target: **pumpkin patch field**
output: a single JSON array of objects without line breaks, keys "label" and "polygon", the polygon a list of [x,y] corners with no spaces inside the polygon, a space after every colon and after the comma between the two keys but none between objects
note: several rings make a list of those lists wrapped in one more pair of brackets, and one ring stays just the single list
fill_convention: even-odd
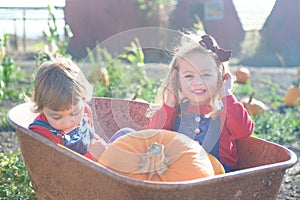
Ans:
[{"label": "pumpkin patch field", "polygon": [[[292,103],[298,103],[297,97],[300,100],[299,94],[295,83],[299,80],[299,68],[284,68],[278,67],[274,68],[270,67],[247,67],[251,75],[246,83],[236,83],[234,87],[235,94],[241,102],[251,109],[250,112],[255,113],[255,116],[252,116],[255,122],[255,134],[260,137],[282,144],[295,152],[299,160],[300,152],[300,106],[296,106]],[[292,168],[287,170],[282,183],[277,200],[286,199],[300,199],[300,163],[298,159],[297,164]],[[240,67],[233,67],[232,71],[236,71],[240,69]],[[292,97],[287,100],[287,95]],[[259,110],[262,112],[257,112]]]},{"label": "pumpkin patch field", "polygon": [[[259,137],[276,142],[283,142],[295,140],[299,137],[300,133],[299,110],[300,95],[299,82],[300,80],[297,74],[297,68],[279,68],[248,67],[249,74],[251,74],[246,82],[242,83],[236,82],[234,86],[234,92],[238,99],[245,107],[253,118],[255,122],[255,132]],[[288,132],[290,134],[284,134]],[[235,68],[232,69],[234,72]]]},{"label": "pumpkin patch field", "polygon": [[[277,68],[267,67],[247,67],[250,73],[250,75],[247,81],[243,83],[235,83],[234,88],[234,92],[240,102],[244,102],[247,107],[255,110],[255,114],[252,116],[255,123],[255,130],[254,135],[280,144],[287,147],[296,153],[299,159],[300,155],[300,106],[296,106],[286,105],[285,100],[285,95],[289,88],[299,77],[297,74],[297,68],[293,67],[289,68],[275,67]],[[300,162],[298,161],[295,166],[287,170],[280,188],[277,200],[286,199],[300,199]],[[15,152],[19,151],[19,145],[14,131],[8,126],[2,126],[0,130],[0,145],[2,153],[11,151]],[[5,125],[5,117],[4,108],[10,108],[19,103],[11,100],[2,100],[0,106],[3,111],[1,111],[1,123]],[[159,68],[151,67],[151,69],[146,69],[150,76],[160,76],[155,78],[161,79],[166,71],[159,64]],[[242,66],[230,66],[230,70],[232,73]]]}]

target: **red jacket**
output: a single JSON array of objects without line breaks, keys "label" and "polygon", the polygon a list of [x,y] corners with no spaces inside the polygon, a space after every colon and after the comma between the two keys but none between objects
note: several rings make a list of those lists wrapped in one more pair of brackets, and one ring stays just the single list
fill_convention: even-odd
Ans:
[{"label": "red jacket", "polygon": [[[55,136],[50,130],[49,132],[49,128],[43,126],[37,125],[30,125],[29,128],[31,130],[46,138],[55,143],[63,145],[62,137],[59,135]],[[85,107],[84,112],[88,117],[88,122],[93,128],[93,124],[91,110],[87,107]],[[39,120],[46,122],[48,125],[49,123],[46,117],[43,113],[40,113],[35,119],[34,121]],[[88,151],[87,153],[83,155],[88,158],[93,160],[92,157]],[[96,136],[98,135],[94,134],[95,137],[98,137]]]},{"label": "red jacket", "polygon": [[[220,114],[221,123],[220,146],[220,159],[221,163],[225,164],[233,169],[237,167],[238,157],[236,145],[236,139],[243,139],[249,137],[253,131],[254,127],[254,123],[241,103],[238,102],[234,95],[228,95],[222,99],[224,107]],[[172,108],[163,103],[163,106],[156,112],[152,118],[148,123],[147,128],[152,129],[163,129],[172,130],[174,126],[175,120],[179,113],[178,114],[177,108]],[[196,107],[190,104],[189,104],[187,108],[187,113],[194,113],[200,110],[201,113],[197,114],[207,114],[211,111],[211,107],[207,106],[202,106]]]}]

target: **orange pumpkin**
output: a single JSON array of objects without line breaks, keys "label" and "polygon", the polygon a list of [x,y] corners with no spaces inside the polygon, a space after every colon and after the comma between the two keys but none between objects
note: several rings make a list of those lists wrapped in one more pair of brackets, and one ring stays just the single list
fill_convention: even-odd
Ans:
[{"label": "orange pumpkin", "polygon": [[244,67],[240,67],[239,69],[235,71],[236,81],[236,82],[240,83],[244,83],[243,84],[247,82],[249,79],[250,81],[250,75],[251,77],[250,70],[248,68]]},{"label": "orange pumpkin", "polygon": [[294,82],[294,84],[290,86],[286,92],[284,97],[284,101],[287,106],[291,106],[300,105],[300,87],[296,84]]},{"label": "orange pumpkin", "polygon": [[214,169],[214,171],[216,175],[219,174],[224,174],[225,172],[223,165],[220,163],[218,159],[211,154],[208,154],[208,156],[212,165]]},{"label": "orange pumpkin", "polygon": [[154,181],[173,182],[191,180],[225,173],[223,167],[219,161],[211,155],[208,155],[202,146],[190,138],[182,134],[176,132],[164,130],[153,130],[149,129],[135,132],[124,135],[116,140],[104,151],[99,160],[99,163],[116,172],[127,176],[133,178],[148,181]]},{"label": "orange pumpkin", "polygon": [[248,112],[251,115],[256,117],[259,113],[262,113],[266,111],[267,109],[266,105],[262,102],[254,98],[254,93],[252,93],[249,97],[241,99],[241,101],[240,101]]}]

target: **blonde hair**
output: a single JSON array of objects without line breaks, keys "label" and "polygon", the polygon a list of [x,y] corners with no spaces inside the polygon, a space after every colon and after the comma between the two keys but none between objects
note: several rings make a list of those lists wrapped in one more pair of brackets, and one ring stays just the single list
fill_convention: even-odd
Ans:
[{"label": "blonde hair", "polygon": [[44,62],[39,68],[35,76],[34,83],[34,90],[33,101],[35,102],[35,106],[34,111],[39,113],[45,106],[50,109],[57,111],[68,109],[73,105],[77,105],[80,100],[88,101],[92,98],[93,90],[92,86],[86,79],[79,67],[73,62],[69,59],[65,58],[60,58],[56,60]]},{"label": "blonde hair", "polygon": [[[200,44],[198,43],[201,39],[201,34],[200,36],[190,32],[188,33],[183,33],[180,43],[180,45],[175,48],[174,55],[170,65],[169,71],[166,77],[163,81],[159,90],[158,96],[156,98],[156,103],[160,103],[164,102],[167,96],[167,92],[170,81],[171,76],[174,70],[179,70],[181,60],[184,59],[188,55],[195,54],[201,54],[209,56],[215,61],[216,66],[216,70],[218,74],[218,84],[217,82],[218,92],[212,97],[211,102],[213,107],[213,111],[211,112],[211,116],[216,116],[218,110],[215,105],[216,105],[215,101],[217,101],[220,96],[223,84],[223,79],[225,72],[225,67],[218,57],[217,54],[208,49]],[[182,93],[178,75],[176,72],[176,78],[173,82],[174,94],[178,99],[179,103],[181,103],[186,100]],[[150,117],[155,111],[149,111],[150,114],[147,116]],[[216,47],[217,45],[216,40],[213,40]],[[157,109],[157,106],[154,108]]]}]

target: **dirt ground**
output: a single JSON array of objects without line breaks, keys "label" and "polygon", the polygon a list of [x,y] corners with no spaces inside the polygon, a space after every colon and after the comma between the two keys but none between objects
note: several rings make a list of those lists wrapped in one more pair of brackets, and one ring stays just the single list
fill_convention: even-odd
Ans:
[{"label": "dirt ground", "polygon": [[[287,88],[292,82],[296,78],[296,74],[297,68],[260,68],[254,67],[250,69],[251,73],[252,87],[259,87],[262,89],[265,87],[261,80],[266,78],[278,84],[283,90]],[[300,199],[300,163],[299,159],[295,166],[287,170],[284,176],[278,195],[278,200],[293,200]],[[14,131],[10,130],[0,130],[0,146],[1,152],[12,151],[18,151],[19,147],[17,139]],[[294,141],[296,142],[281,144],[295,152],[298,158],[300,157],[300,141]],[[232,67],[231,70],[234,71],[237,67]],[[0,105],[2,107],[8,105]],[[152,70],[150,65],[150,70]]]}]

